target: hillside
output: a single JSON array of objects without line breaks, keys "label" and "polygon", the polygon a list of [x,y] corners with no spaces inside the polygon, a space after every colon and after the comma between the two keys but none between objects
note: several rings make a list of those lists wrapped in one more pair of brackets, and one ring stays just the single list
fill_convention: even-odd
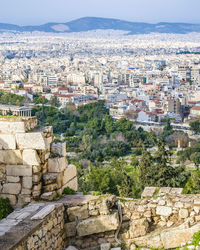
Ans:
[{"label": "hillside", "polygon": [[145,23],[139,22],[132,22],[116,19],[107,18],[89,17],[85,17],[68,22],[64,23],[47,23],[43,25],[35,26],[21,26],[10,24],[0,23],[0,31],[8,31],[27,32],[31,32],[35,31],[46,32],[60,33],[81,32],[95,30],[99,29],[104,30],[110,29],[114,30],[118,30],[127,31],[131,34],[148,34],[153,32],[160,33],[186,34],[192,32],[200,32],[200,24],[178,23],[169,23],[165,22],[154,24]]}]

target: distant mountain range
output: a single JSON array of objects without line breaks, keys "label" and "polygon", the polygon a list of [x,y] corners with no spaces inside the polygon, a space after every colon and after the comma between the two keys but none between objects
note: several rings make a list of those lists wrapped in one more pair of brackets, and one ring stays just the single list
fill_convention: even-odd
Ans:
[{"label": "distant mountain range", "polygon": [[153,32],[156,33],[167,33],[182,34],[186,34],[192,32],[200,32],[200,24],[178,23],[171,23],[163,22],[155,24],[152,24],[140,22],[132,22],[116,19],[105,18],[91,17],[86,17],[78,19],[69,22],[63,23],[48,23],[43,25],[35,26],[21,26],[10,24],[0,23],[0,31],[31,32],[35,31],[46,32],[60,33],[81,32],[95,30],[99,29],[104,30],[110,29],[114,30],[118,30],[127,31],[129,35],[138,34],[148,34]]}]

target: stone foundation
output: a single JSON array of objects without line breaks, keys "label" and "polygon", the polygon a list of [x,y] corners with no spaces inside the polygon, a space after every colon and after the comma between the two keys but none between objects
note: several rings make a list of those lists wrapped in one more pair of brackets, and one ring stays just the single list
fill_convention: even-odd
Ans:
[{"label": "stone foundation", "polygon": [[0,119],[0,197],[8,197],[10,200],[12,205],[20,205],[31,202],[33,200],[41,199],[52,200],[57,194],[61,194],[65,186],[68,186],[77,191],[77,174],[75,166],[68,165],[66,158],[66,148],[65,143],[53,143],[53,132],[52,127],[37,127],[37,119],[33,117],[29,118],[8,118]]},{"label": "stone foundation", "polygon": [[19,211],[15,211],[6,218],[0,222],[0,247],[5,250],[12,249],[61,249],[64,247],[74,246],[78,249],[93,250],[99,250],[106,246],[111,247],[117,247],[120,242],[126,245],[126,249],[134,250],[137,247],[141,247],[159,249],[171,249],[176,248],[190,241],[195,233],[200,231],[200,195],[192,195],[174,194],[174,192],[179,192],[180,190],[171,189],[170,193],[162,192],[168,189],[162,189],[152,197],[135,200],[120,201],[114,196],[109,195],[100,197],[77,195],[70,195],[56,202],[37,203],[29,205]]}]

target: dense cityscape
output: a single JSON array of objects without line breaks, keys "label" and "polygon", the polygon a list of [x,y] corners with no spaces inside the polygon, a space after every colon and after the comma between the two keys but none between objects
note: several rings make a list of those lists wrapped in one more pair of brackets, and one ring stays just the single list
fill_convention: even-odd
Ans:
[{"label": "dense cityscape", "polygon": [[[165,3],[142,0],[138,3],[132,0],[104,1],[100,4],[85,0],[84,4],[77,0],[67,4],[64,0],[51,1],[47,0],[30,2],[28,6],[25,0],[19,0],[21,5],[2,3],[2,14],[0,25],[0,249],[6,250],[103,250],[200,249],[200,30],[198,4],[187,3],[169,0]],[[112,18],[108,17],[108,13],[112,8]]]}]

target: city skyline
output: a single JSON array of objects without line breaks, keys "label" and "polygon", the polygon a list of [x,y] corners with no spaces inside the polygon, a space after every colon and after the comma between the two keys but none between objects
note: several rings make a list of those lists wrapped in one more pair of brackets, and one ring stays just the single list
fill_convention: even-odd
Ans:
[{"label": "city skyline", "polygon": [[159,0],[141,0],[140,2],[133,0],[127,0],[123,1],[119,0],[110,0],[109,2],[104,0],[100,1],[84,0],[86,1],[74,0],[73,2],[66,0],[57,0],[56,2],[52,0],[43,0],[42,2],[38,0],[32,1],[18,0],[20,1],[9,0],[1,4],[1,14],[0,23],[10,23],[20,25],[38,25],[50,22],[64,23],[75,19],[87,16],[103,17],[108,18],[113,18],[135,22],[145,22],[149,23],[168,22],[177,22],[200,23],[200,19],[198,11],[200,4],[199,0],[184,1],[178,0],[174,1],[170,0],[164,3]]}]

